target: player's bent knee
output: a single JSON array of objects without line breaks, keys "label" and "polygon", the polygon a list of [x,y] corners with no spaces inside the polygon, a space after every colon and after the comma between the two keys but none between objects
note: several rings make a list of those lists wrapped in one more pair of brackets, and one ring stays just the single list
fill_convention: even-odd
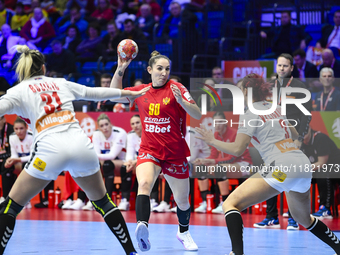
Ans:
[{"label": "player's bent knee", "polygon": [[107,192],[104,197],[102,199],[95,201],[91,201],[96,211],[98,212],[104,217],[115,210],[119,210],[115,204],[113,202]]},{"label": "player's bent knee", "polygon": [[12,199],[9,197],[8,196],[4,202],[0,204],[0,214],[7,214],[13,216],[15,219],[20,212],[23,208],[23,206],[22,206],[17,203]]}]

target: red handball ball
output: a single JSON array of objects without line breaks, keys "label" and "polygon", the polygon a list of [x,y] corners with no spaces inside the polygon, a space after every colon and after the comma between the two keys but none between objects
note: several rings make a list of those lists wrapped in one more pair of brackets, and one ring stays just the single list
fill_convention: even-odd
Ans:
[{"label": "red handball ball", "polygon": [[126,109],[125,105],[121,103],[118,103],[114,105],[113,112],[119,112],[117,113],[124,112],[126,111]]},{"label": "red handball ball", "polygon": [[120,57],[125,60],[133,59],[137,56],[138,52],[138,45],[132,40],[128,39],[124,39],[119,43],[117,47],[117,51]]}]

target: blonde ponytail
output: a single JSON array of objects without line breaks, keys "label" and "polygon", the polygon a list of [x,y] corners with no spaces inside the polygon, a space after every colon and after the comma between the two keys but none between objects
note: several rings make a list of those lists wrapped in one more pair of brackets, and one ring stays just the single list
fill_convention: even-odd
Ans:
[{"label": "blonde ponytail", "polygon": [[21,53],[20,57],[16,65],[16,73],[18,77],[20,82],[24,80],[28,79],[34,75],[39,75],[43,74],[42,67],[42,66],[45,62],[43,54],[41,53],[37,50],[31,50],[25,45],[18,45],[17,48],[17,52]]}]

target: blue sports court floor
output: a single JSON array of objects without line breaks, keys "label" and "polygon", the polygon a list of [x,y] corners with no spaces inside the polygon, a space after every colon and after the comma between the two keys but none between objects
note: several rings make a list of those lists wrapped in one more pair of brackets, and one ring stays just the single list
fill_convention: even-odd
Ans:
[{"label": "blue sports court floor", "polygon": [[[6,249],[5,255],[33,254],[50,255],[95,255],[124,254],[123,250],[104,222],[93,221],[35,220],[22,220],[18,219],[14,233]],[[245,228],[244,232],[245,248],[245,255],[256,255],[334,255],[333,250],[329,248],[307,231],[288,231],[284,229],[263,229]],[[190,230],[192,236],[199,248],[199,252],[192,252],[184,251],[182,245],[176,238],[177,225],[171,224],[150,224],[150,240],[152,247],[150,251],[142,254],[151,255],[160,255],[164,254],[179,255],[222,255],[229,254],[231,248],[227,228],[220,226],[213,226],[191,225]],[[134,237],[135,223],[128,223],[128,227],[134,244],[137,248],[136,242]],[[219,215],[219,216],[223,222],[223,215]],[[163,214],[163,218],[170,214]]]}]

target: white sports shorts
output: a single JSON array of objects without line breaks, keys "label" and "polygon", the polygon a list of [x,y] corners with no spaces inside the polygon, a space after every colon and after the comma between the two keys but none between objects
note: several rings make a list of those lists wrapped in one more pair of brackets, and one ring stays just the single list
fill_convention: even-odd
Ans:
[{"label": "white sports shorts", "polygon": [[301,151],[297,151],[301,153],[293,152],[288,152],[275,159],[274,163],[268,169],[268,165],[264,166],[260,172],[261,175],[268,184],[272,187],[280,192],[287,191],[285,192],[293,191],[301,193],[304,193],[308,191],[311,185],[312,174],[311,169],[311,165],[309,159]]},{"label": "white sports shorts", "polygon": [[45,180],[56,180],[59,174],[63,171],[69,171],[72,177],[83,177],[92,175],[99,171],[100,167],[98,158],[95,152],[94,147],[90,140],[80,127],[73,125],[65,131],[47,134],[38,141],[35,145],[29,161],[25,166],[25,171],[33,177]]}]

